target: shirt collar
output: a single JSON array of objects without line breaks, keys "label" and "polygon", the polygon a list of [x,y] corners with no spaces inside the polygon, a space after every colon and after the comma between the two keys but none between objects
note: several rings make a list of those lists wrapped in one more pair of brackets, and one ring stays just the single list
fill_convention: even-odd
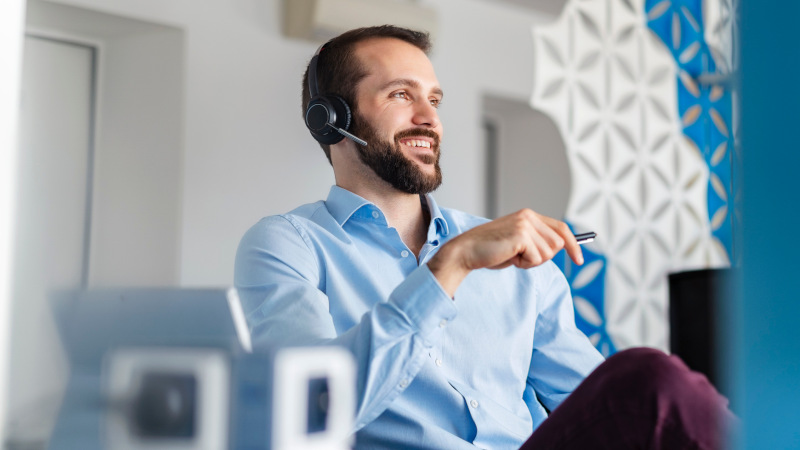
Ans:
[{"label": "shirt collar", "polygon": [[344,225],[357,210],[367,205],[371,205],[371,202],[347,190],[333,184],[330,190],[328,197],[326,201],[326,206],[328,210],[340,226]]},{"label": "shirt collar", "polygon": [[434,240],[437,233],[442,236],[447,236],[449,233],[449,229],[446,220],[445,220],[441,211],[436,202],[431,194],[426,194],[425,199],[427,203],[432,221],[435,225],[434,227],[429,227],[428,239],[430,241]]},{"label": "shirt collar", "polygon": [[[353,215],[357,211],[363,207],[373,203],[349,191],[335,185],[331,187],[326,203],[327,209],[340,226],[343,226]],[[429,231],[428,236],[429,240],[434,240],[436,233],[446,237],[449,233],[449,229],[440,209],[431,194],[426,194],[425,197],[434,227],[429,227]]]}]

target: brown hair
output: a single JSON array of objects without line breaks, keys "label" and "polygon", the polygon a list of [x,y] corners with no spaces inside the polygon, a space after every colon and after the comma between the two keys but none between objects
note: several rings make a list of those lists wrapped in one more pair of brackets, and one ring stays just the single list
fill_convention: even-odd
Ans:
[{"label": "brown hair", "polygon": [[[366,69],[361,61],[356,58],[354,49],[357,43],[373,38],[393,38],[402,40],[415,46],[427,54],[432,46],[429,34],[425,32],[417,31],[390,25],[383,25],[350,30],[334,38],[325,45],[324,51],[320,52],[317,64],[317,74],[318,90],[320,95],[337,95],[343,98],[350,106],[354,114],[357,107],[355,101],[357,84],[367,75]],[[305,121],[306,108],[310,100],[308,84],[308,66],[304,74],[302,84],[302,116]],[[330,163],[330,145],[320,144]]]}]

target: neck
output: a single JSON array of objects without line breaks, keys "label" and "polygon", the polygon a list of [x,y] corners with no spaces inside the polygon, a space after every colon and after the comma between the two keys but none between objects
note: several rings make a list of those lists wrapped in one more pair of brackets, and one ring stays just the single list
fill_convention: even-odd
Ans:
[{"label": "neck", "polygon": [[337,186],[352,192],[373,203],[384,213],[389,226],[395,228],[403,241],[417,257],[426,240],[430,217],[427,205],[423,208],[420,196],[416,194],[409,194],[398,190],[381,178],[371,169],[365,166],[359,158],[354,144],[346,140],[341,144],[336,144],[331,153],[335,179]]}]

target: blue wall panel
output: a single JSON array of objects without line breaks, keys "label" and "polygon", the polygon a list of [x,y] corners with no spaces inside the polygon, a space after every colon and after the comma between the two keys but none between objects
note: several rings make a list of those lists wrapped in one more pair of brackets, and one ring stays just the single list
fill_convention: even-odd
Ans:
[{"label": "blue wall panel", "polygon": [[743,281],[736,338],[731,341],[731,354],[738,356],[736,367],[737,400],[744,423],[743,449],[800,449],[800,290],[796,282],[800,268],[796,259],[800,251],[800,241],[793,234],[800,220],[800,207],[794,196],[798,191],[800,160],[800,148],[794,136],[800,122],[800,45],[798,18],[800,14],[800,2],[743,0],[741,4],[741,42],[743,221],[742,231]]}]

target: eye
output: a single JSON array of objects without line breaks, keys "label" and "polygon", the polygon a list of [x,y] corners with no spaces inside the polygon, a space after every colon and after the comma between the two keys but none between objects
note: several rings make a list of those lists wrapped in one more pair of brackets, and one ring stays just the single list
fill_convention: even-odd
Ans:
[{"label": "eye", "polygon": [[403,91],[397,91],[399,92],[395,92],[390,96],[407,100],[409,99],[409,96],[407,92]]},{"label": "eye", "polygon": [[433,107],[438,109],[441,105],[442,103],[442,99],[434,98],[432,98],[431,97],[430,102]]}]

